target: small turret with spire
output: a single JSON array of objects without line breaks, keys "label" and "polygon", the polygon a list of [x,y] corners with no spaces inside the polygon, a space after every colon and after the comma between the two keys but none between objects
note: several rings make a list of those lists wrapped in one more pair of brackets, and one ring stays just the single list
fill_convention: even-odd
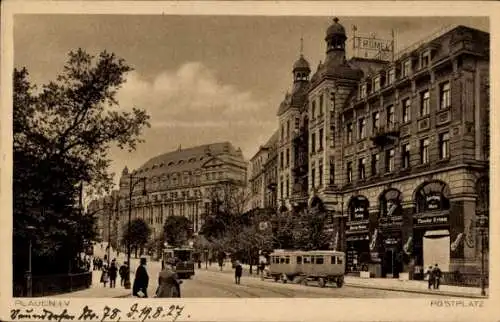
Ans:
[{"label": "small turret with spire", "polygon": [[307,82],[309,79],[309,75],[311,71],[310,66],[308,62],[304,57],[303,52],[303,39],[301,36],[300,41],[300,55],[298,60],[294,63],[293,68],[294,79],[294,83],[299,82]]},{"label": "small turret with spire", "polygon": [[345,63],[345,43],[347,38],[345,29],[339,22],[339,18],[335,17],[332,24],[328,28],[326,34],[325,40],[327,45],[326,53],[327,55],[325,63],[329,64],[339,65]]}]

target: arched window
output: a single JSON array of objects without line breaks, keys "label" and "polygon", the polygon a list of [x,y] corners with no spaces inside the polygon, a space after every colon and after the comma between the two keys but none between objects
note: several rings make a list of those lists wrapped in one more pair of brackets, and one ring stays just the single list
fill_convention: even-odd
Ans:
[{"label": "arched window", "polygon": [[448,210],[450,206],[449,198],[450,192],[449,188],[447,184],[441,181],[431,181],[424,184],[420,186],[416,192],[415,199],[416,204],[417,212],[433,211],[437,211]]},{"label": "arched window", "polygon": [[353,221],[368,220],[369,216],[369,202],[367,198],[363,196],[356,196],[351,198],[349,202],[348,208],[350,221]]},{"label": "arched window", "polygon": [[477,180],[475,188],[477,196],[476,203],[476,214],[479,215],[488,215],[489,213],[489,178],[490,177],[484,176]]},{"label": "arched window", "polygon": [[382,194],[379,199],[380,209],[380,217],[388,217],[397,216],[401,215],[401,209],[402,195],[400,191],[396,189],[390,188],[392,189],[385,190]]}]

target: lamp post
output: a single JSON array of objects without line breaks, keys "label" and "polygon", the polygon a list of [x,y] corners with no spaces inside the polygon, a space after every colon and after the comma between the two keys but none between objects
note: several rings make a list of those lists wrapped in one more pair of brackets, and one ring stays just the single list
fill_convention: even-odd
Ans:
[{"label": "lamp post", "polygon": [[143,195],[146,195],[146,178],[144,177],[134,178],[131,173],[129,176],[129,196],[128,219],[128,227],[127,250],[127,262],[129,269],[129,274],[126,275],[126,279],[124,283],[125,289],[130,289],[131,285],[130,284],[130,279],[131,257],[131,239],[130,241],[131,235],[131,220],[132,206],[131,201],[132,203],[132,197],[134,189],[138,183],[143,182],[144,186],[143,187]]},{"label": "lamp post", "polygon": [[30,234],[29,240],[28,257],[28,270],[26,273],[26,279],[27,297],[32,297],[32,246],[32,241],[31,234],[35,229],[36,231],[36,227],[32,226],[27,226],[26,229]]}]

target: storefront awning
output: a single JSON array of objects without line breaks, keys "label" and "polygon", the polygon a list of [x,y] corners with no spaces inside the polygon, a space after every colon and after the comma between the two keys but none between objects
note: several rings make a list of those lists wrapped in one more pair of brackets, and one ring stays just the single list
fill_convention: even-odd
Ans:
[{"label": "storefront awning", "polygon": [[427,230],[424,235],[425,238],[439,238],[446,237],[450,235],[449,230]]}]

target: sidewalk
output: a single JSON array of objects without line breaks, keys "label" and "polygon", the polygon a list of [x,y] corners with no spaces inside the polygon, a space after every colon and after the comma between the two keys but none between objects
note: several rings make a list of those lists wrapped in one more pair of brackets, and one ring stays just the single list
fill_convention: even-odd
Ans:
[{"label": "sidewalk", "polygon": [[65,293],[53,296],[53,297],[72,298],[115,298],[128,297],[131,293],[131,289],[125,289],[119,285],[119,277],[117,280],[117,284],[116,288],[109,288],[109,283],[106,288],[100,282],[100,271],[92,271],[92,284],[90,288],[78,291]]},{"label": "sidewalk", "polygon": [[[429,290],[427,281],[405,280],[381,278],[364,278],[349,276],[345,276],[345,285],[351,287],[375,289],[391,291],[397,291],[413,293],[440,295],[454,297],[481,298],[487,298],[489,289],[486,289],[486,297],[480,295],[481,290],[477,287],[466,287],[447,285],[440,285],[440,290]],[[212,263],[212,266],[208,266],[208,270],[211,271],[223,273],[234,273],[234,271],[231,267],[231,263],[225,263],[222,272],[216,263]],[[245,276],[256,277],[260,277],[256,274],[257,270],[253,265],[253,274],[249,275],[249,265],[243,264],[243,273]],[[205,265],[202,265],[202,270],[205,270]]]}]

